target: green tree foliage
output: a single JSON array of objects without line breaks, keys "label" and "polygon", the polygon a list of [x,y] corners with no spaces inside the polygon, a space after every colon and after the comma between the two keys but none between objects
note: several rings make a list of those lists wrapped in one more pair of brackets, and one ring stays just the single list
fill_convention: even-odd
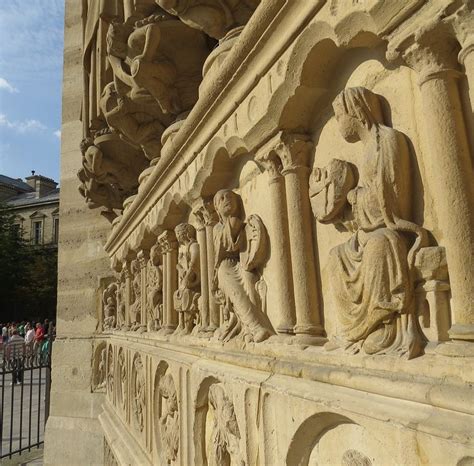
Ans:
[{"label": "green tree foliage", "polygon": [[57,252],[56,248],[39,247],[28,244],[23,238],[14,221],[14,216],[4,205],[0,204],[0,321],[50,317],[54,319],[56,304],[57,274]]}]

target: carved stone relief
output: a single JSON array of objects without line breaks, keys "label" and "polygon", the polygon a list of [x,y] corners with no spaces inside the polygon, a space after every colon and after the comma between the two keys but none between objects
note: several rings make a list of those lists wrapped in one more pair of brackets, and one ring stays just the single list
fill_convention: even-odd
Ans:
[{"label": "carved stone relief", "polygon": [[127,363],[125,351],[121,348],[118,353],[117,374],[118,374],[117,381],[117,388],[118,404],[124,413],[126,409],[128,402],[128,392],[127,388],[128,384],[128,378],[129,376],[127,368]]},{"label": "carved stone relief", "polygon": [[104,391],[106,385],[107,369],[107,348],[104,342],[102,342],[96,347],[94,355],[93,373],[92,388],[95,391]]},{"label": "carved stone relief", "polygon": [[258,293],[262,288],[262,282],[258,272],[260,268],[264,263],[267,252],[267,240],[265,228],[260,218],[256,215],[251,215],[245,220],[241,198],[231,190],[221,190],[214,196],[214,205],[219,217],[219,222],[214,228],[215,265],[214,270],[213,289],[223,309],[224,321],[217,333],[219,340],[226,341],[238,336],[246,341],[260,342],[266,339],[274,333],[270,323],[264,312],[263,305],[264,297]]},{"label": "carved stone relief", "polygon": [[130,325],[131,323],[130,331],[138,330],[141,326],[141,321],[142,303],[141,299],[142,289],[141,291],[142,280],[140,264],[138,258],[131,261],[130,272],[131,272],[130,307]]},{"label": "carved stone relief", "polygon": [[131,397],[130,395],[131,403],[132,417],[134,425],[139,432],[143,432],[145,424],[146,408],[147,410],[146,401],[146,386],[145,373],[141,356],[140,355],[136,355],[133,362],[131,385]]},{"label": "carved stone relief", "polygon": [[122,264],[121,269],[118,276],[117,291],[117,328],[124,329],[127,325],[127,268],[125,264]]},{"label": "carved stone relief", "polygon": [[316,169],[311,180],[312,205],[316,218],[323,223],[333,223],[354,234],[348,241],[330,251],[329,275],[336,303],[336,311],[340,325],[340,332],[326,345],[327,349],[342,348],[354,353],[361,351],[370,354],[395,352],[412,359],[423,352],[424,340],[416,320],[414,302],[414,274],[415,258],[421,247],[426,245],[426,231],[411,221],[411,195],[409,150],[405,136],[384,124],[380,101],[378,96],[365,88],[350,88],[341,92],[334,102],[333,106],[342,136],[349,142],[363,141],[364,149],[363,159],[357,165],[359,179],[357,183],[354,166],[341,160],[334,160],[324,169]]},{"label": "carved stone relief", "polygon": [[103,330],[110,330],[115,328],[117,319],[117,283],[112,283],[104,290],[102,298],[103,308]]},{"label": "carved stone relief", "polygon": [[147,281],[146,285],[147,293],[147,327],[148,331],[156,331],[160,329],[163,323],[163,271],[161,246],[157,244],[152,247],[150,252],[150,256],[147,267]]},{"label": "carved stone relief", "polygon": [[175,228],[175,232],[179,245],[177,269],[178,267],[178,288],[174,295],[174,306],[179,315],[178,327],[175,332],[176,335],[181,335],[190,334],[195,326],[199,324],[199,312],[198,303],[200,296],[201,285],[200,266],[200,250],[196,238],[196,230],[192,225],[185,223],[179,225]]},{"label": "carved stone relief", "polygon": [[109,345],[107,355],[106,379],[106,389],[107,395],[109,399],[112,403],[115,403],[115,390],[114,392],[115,384],[115,365],[113,347]]},{"label": "carved stone relief", "polygon": [[241,435],[234,409],[234,405],[225,392],[223,385],[220,383],[210,385],[208,397],[209,401],[208,416],[211,419],[210,434],[206,448],[207,459],[209,466],[229,466],[234,465],[243,466],[245,462],[242,457],[240,445]]},{"label": "carved stone relief", "polygon": [[172,375],[167,373],[160,377],[158,385],[159,408],[158,412],[159,420],[159,433],[164,456],[168,464],[172,463],[176,460],[179,448],[179,415],[177,394],[175,384]]}]

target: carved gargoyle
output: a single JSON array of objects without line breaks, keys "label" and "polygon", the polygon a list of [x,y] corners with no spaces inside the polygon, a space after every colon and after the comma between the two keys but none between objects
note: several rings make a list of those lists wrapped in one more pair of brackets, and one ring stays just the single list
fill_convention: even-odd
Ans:
[{"label": "carved gargoyle", "polygon": [[[361,351],[370,354],[378,354],[394,352],[412,359],[421,354],[424,346],[424,340],[416,320],[414,305],[414,264],[416,254],[426,241],[426,231],[409,220],[411,207],[411,183],[408,144],[403,134],[384,124],[380,101],[378,96],[365,88],[349,88],[340,93],[333,105],[342,136],[349,142],[363,141],[365,155],[357,165],[359,178],[357,182],[351,163],[334,159],[325,169],[317,169],[311,180],[310,193],[315,216],[321,223],[334,223],[354,233],[349,240],[331,250],[328,266],[330,284],[332,288],[340,330],[326,346],[327,349],[343,348],[353,353]],[[347,215],[348,211],[352,214],[352,219]]]},{"label": "carved gargoyle", "polygon": [[264,312],[263,300],[258,291],[264,287],[259,286],[261,280],[257,271],[264,264],[267,252],[267,236],[265,228],[260,218],[256,215],[250,215],[245,223],[241,199],[236,193],[227,189],[217,192],[214,198],[214,204],[220,220],[213,229],[215,248],[215,263],[213,285],[213,290],[230,317],[217,332],[220,340],[227,341],[239,334],[246,341],[262,342],[274,333],[270,323]]}]

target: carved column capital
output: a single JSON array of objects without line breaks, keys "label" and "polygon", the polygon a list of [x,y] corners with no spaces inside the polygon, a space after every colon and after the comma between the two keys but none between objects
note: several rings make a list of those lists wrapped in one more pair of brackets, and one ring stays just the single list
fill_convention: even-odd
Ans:
[{"label": "carved column capital", "polygon": [[261,163],[269,172],[272,177],[276,176],[280,173],[283,175],[298,169],[310,170],[308,166],[313,145],[309,135],[302,134],[280,132],[259,150],[257,157],[257,161]]},{"label": "carved column capital", "polygon": [[163,253],[165,253],[170,252],[174,250],[177,250],[178,246],[178,242],[177,241],[176,236],[173,230],[165,230],[158,238],[158,240],[162,248]]},{"label": "carved column capital", "polygon": [[402,58],[406,64],[420,75],[419,82],[420,86],[432,79],[438,78],[442,75],[449,75],[452,77],[457,77],[461,75],[458,69],[458,65],[456,53],[458,46],[456,39],[450,27],[445,24],[438,21],[433,21],[433,23],[421,27],[401,39],[390,42],[387,51],[387,56],[388,60],[394,60]]},{"label": "carved column capital", "polygon": [[202,202],[200,204],[193,212],[198,222],[198,226],[197,230],[200,230],[201,228],[214,226],[218,221],[218,217],[214,207],[213,200],[211,199],[202,199]]}]

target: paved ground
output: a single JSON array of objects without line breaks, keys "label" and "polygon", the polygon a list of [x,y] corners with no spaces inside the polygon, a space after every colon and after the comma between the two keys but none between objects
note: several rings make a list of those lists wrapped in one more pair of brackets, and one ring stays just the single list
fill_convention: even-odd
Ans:
[{"label": "paved ground", "polygon": [[[3,377],[0,371],[0,419],[1,455],[28,445],[43,441],[44,425],[46,369],[42,368],[40,384],[39,369],[25,370],[23,385],[11,385],[13,375],[7,374]],[[25,464],[23,461],[11,464]],[[2,407],[2,391],[3,393],[3,410]],[[8,464],[3,460],[1,464]],[[42,464],[33,462],[28,464]],[[3,379],[5,387],[2,386]],[[22,456],[26,459],[24,455],[28,450]]]}]

